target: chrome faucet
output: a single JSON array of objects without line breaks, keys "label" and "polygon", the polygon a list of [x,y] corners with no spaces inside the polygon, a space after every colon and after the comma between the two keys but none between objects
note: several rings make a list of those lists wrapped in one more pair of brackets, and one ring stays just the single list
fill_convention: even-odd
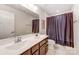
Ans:
[{"label": "chrome faucet", "polygon": [[21,42],[21,37],[18,36],[17,38],[16,36],[15,43]]}]

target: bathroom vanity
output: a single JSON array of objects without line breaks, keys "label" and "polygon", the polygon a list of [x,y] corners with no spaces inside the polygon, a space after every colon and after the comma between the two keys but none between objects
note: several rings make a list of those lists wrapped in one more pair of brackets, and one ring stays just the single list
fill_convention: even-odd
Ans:
[{"label": "bathroom vanity", "polygon": [[47,53],[48,49],[48,41],[47,37],[45,38],[41,41],[37,43],[29,49],[23,52],[21,55],[45,55]]},{"label": "bathroom vanity", "polygon": [[[32,34],[28,35],[22,35],[21,38],[21,42],[15,43],[14,40],[15,42],[15,38],[14,37],[10,38],[4,39],[1,41],[0,42],[0,55],[45,55],[47,53],[48,49],[48,36],[46,35],[41,35],[35,36],[35,34]],[[1,43],[2,41],[6,44]]]}]

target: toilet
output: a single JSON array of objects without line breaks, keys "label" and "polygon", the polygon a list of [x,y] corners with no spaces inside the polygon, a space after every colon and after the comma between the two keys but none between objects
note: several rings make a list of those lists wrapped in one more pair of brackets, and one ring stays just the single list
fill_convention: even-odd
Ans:
[{"label": "toilet", "polygon": [[48,39],[48,46],[49,44],[48,49],[47,55],[50,55],[48,54],[53,55],[55,54],[54,44],[55,46],[55,41],[51,39]]},{"label": "toilet", "polygon": [[50,49],[54,49],[55,41],[50,39],[48,39],[49,50]]}]

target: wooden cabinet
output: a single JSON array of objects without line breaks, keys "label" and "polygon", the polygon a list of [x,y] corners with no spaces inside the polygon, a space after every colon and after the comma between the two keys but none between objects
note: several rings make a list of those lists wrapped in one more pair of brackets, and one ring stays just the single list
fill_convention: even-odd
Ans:
[{"label": "wooden cabinet", "polygon": [[39,50],[37,50],[31,55],[39,55]]},{"label": "wooden cabinet", "polygon": [[47,42],[45,41],[47,40],[44,40],[40,42],[40,47]]},{"label": "wooden cabinet", "polygon": [[40,55],[45,55],[47,53],[48,49],[48,39],[47,38],[45,39],[44,40],[40,42]]},{"label": "wooden cabinet", "polygon": [[45,44],[41,46],[40,49],[40,55],[45,55],[46,54],[45,51]]},{"label": "wooden cabinet", "polygon": [[47,53],[48,49],[48,39],[47,38],[45,39],[33,46],[29,49],[20,55],[45,55]]},{"label": "wooden cabinet", "polygon": [[48,49],[48,45],[46,45],[45,49],[45,53],[47,53]]},{"label": "wooden cabinet", "polygon": [[28,50],[21,54],[22,55],[31,55],[31,49]]},{"label": "wooden cabinet", "polygon": [[32,49],[32,53],[33,53],[37,50],[39,50],[39,44],[37,44],[33,46]]}]

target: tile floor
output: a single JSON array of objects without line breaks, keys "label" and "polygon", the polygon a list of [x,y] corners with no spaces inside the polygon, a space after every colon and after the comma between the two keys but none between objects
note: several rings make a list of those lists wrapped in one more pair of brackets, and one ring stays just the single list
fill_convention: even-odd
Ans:
[{"label": "tile floor", "polygon": [[48,42],[49,45],[47,55],[79,55],[79,49],[72,48],[67,46],[63,46],[58,44],[55,44],[54,41],[50,40]]}]

